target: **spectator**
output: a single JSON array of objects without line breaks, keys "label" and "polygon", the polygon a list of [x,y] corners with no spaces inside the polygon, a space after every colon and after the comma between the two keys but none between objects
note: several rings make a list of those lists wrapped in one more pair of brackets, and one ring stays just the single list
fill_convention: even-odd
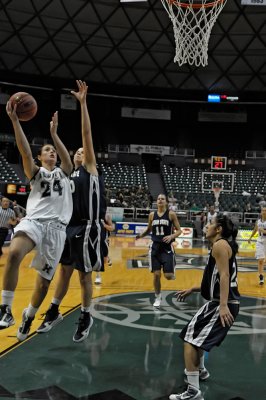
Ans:
[{"label": "spectator", "polygon": [[235,202],[231,208],[230,211],[233,212],[239,212],[240,211],[239,208],[238,204]]},{"label": "spectator", "polygon": [[8,199],[4,197],[1,199],[0,214],[0,258],[3,254],[2,250],[5,240],[7,236],[10,225],[16,225],[17,223],[15,212],[9,207],[10,203]]}]

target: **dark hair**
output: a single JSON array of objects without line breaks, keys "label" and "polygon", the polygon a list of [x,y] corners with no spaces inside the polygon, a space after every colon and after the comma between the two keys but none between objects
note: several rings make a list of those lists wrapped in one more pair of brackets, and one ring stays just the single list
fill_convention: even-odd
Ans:
[{"label": "dark hair", "polygon": [[[48,145],[53,147],[54,149],[55,147],[54,145],[49,143],[46,143],[44,144],[40,146],[39,146],[35,154],[36,154],[34,158],[34,162],[36,165],[40,167],[42,164],[40,160],[39,161],[38,156],[41,156],[43,148]],[[58,159],[56,164],[57,166],[58,164]]]},{"label": "dark hair", "polygon": [[48,143],[46,143],[44,144],[38,148],[37,152],[37,156],[41,156],[43,148],[46,146],[50,146],[54,148],[55,150],[55,148],[54,144]]},{"label": "dark hair", "polygon": [[216,218],[217,225],[222,227],[222,232],[221,236],[226,239],[227,239],[231,246],[233,251],[236,253],[238,252],[238,245],[236,241],[236,238],[238,233],[238,229],[232,221],[227,215],[219,214],[218,214]]}]

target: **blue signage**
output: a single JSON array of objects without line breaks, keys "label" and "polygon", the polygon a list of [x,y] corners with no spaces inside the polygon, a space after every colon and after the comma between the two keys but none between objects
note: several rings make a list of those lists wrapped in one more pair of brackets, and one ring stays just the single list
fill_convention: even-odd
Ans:
[{"label": "blue signage", "polygon": [[216,94],[209,94],[208,97],[208,102],[216,102],[216,103],[221,101],[220,95]]}]

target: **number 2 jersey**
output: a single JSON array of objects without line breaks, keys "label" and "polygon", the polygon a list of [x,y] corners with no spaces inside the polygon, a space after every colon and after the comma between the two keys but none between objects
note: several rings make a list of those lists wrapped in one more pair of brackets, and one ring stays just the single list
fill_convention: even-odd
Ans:
[{"label": "number 2 jersey", "polygon": [[[216,260],[212,255],[212,251],[210,251],[208,261],[206,266],[204,272],[201,285],[201,293],[203,297],[207,300],[220,300],[220,276],[216,264]],[[237,263],[235,254],[232,248],[232,255],[229,261],[229,287],[228,302],[234,302],[239,301],[240,295],[238,291],[237,270]],[[226,240],[230,246],[230,243],[226,239],[221,238],[217,240]]]},{"label": "number 2 jersey", "polygon": [[73,205],[70,181],[68,177],[61,168],[57,167],[50,171],[43,167],[40,167],[39,169],[30,181],[31,187],[31,191],[28,198],[26,210],[26,215],[28,219],[36,219],[42,221],[51,220],[55,220],[67,225],[69,222],[72,215]]}]

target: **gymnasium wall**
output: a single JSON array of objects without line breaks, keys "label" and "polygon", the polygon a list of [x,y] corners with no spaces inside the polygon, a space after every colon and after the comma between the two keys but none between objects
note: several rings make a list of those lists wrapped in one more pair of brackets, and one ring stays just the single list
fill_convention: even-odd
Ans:
[{"label": "gymnasium wall", "polygon": [[[207,97],[207,93],[197,92],[176,93],[176,97],[189,97],[196,100],[188,102],[175,101],[172,93],[165,90],[150,91],[143,89],[117,88],[98,86],[89,83],[89,89],[88,102],[92,123],[94,145],[96,150],[103,151],[108,144],[129,144],[133,143],[175,146],[179,148],[194,148],[198,157],[214,154],[221,154],[226,155],[236,152],[241,156],[245,150],[259,150],[266,149],[266,138],[264,132],[266,105],[262,104],[253,105],[245,104],[209,104],[205,101]],[[1,90],[12,95],[15,91],[27,91],[34,95],[38,103],[38,112],[34,120],[22,124],[30,141],[35,137],[44,137],[49,138],[49,121],[54,111],[59,110],[59,132],[67,147],[74,150],[81,145],[80,126],[80,112],[78,107],[76,111],[60,109],[60,97],[62,93],[67,94],[70,90],[62,90],[61,87],[75,89],[75,81],[50,80],[43,89],[37,88],[18,86],[14,84],[3,86]],[[161,120],[126,118],[121,118],[121,107],[129,107],[171,110],[171,120]],[[247,123],[198,122],[198,115],[202,108],[210,112],[233,113],[245,112],[247,116]],[[0,103],[0,133],[12,133],[11,125],[5,111],[5,105]],[[0,143],[1,148],[8,147],[12,154],[12,144],[7,145]],[[250,139],[242,140],[245,135]],[[159,100],[163,97],[170,100]],[[148,99],[149,95],[153,100]],[[120,95],[125,97],[120,99]],[[134,96],[139,96],[135,100]]]}]

